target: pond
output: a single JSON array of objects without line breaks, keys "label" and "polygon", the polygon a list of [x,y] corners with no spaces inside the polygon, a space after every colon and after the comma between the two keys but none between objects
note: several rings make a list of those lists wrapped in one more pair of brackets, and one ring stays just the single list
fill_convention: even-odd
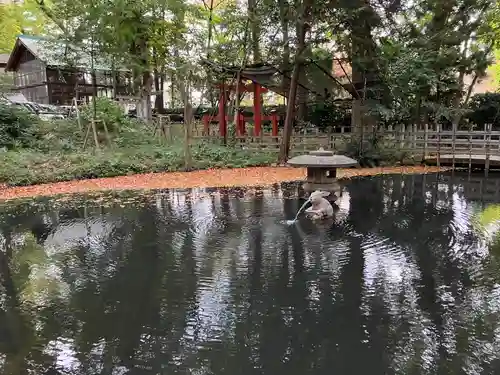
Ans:
[{"label": "pond", "polygon": [[500,248],[496,239],[496,220],[500,218],[500,179],[443,174],[442,175],[392,175],[346,180],[333,221],[316,225],[303,218],[294,226],[283,225],[283,220],[293,218],[303,201],[299,182],[265,189],[241,190],[210,189],[111,194],[4,204],[1,215],[0,290],[0,366],[1,374],[216,374],[306,375],[311,374],[500,374]]}]

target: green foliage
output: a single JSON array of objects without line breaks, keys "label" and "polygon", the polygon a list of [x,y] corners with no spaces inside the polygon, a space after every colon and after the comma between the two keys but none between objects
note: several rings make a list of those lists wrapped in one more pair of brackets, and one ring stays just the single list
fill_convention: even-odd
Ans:
[{"label": "green foliage", "polygon": [[[183,170],[184,166],[184,150],[182,142],[176,140],[173,144],[163,145],[151,133],[151,128],[140,122],[129,122],[120,128],[113,141],[113,147],[104,149],[99,152],[91,149],[82,150],[83,132],[79,130],[76,121],[59,120],[61,121],[35,123],[25,135],[28,147],[13,149],[0,153],[0,181],[13,185],[27,185],[39,183],[124,175],[140,173]],[[274,153],[261,152],[257,153],[236,148],[213,145],[196,144],[191,147],[193,159],[193,169],[241,167],[267,165],[275,161],[276,157]]]},{"label": "green foliage", "polygon": [[0,4],[0,53],[10,53],[14,45],[16,38],[19,34],[23,34],[38,35],[42,34],[47,23],[47,19],[32,0],[27,0],[20,4]]},{"label": "green foliage", "polygon": [[477,94],[472,97],[469,106],[470,111],[467,116],[472,123],[481,129],[483,129],[485,125],[491,125],[494,127],[500,126],[500,93],[487,93],[483,94]]},{"label": "green foliage", "polygon": [[494,54],[495,58],[495,62],[494,63],[489,69],[489,73],[491,74],[495,88],[498,89],[500,88],[500,50],[496,50]]},{"label": "green foliage", "polygon": [[[96,114],[96,119],[105,122],[109,132],[116,132],[123,126],[129,123],[129,119],[125,117],[123,109],[114,101],[106,97],[98,97],[95,104]],[[93,102],[89,104],[81,107],[81,115],[83,119],[89,122],[94,118],[94,107]],[[98,123],[99,127],[103,128],[103,123]]]},{"label": "green foliage", "polygon": [[[184,165],[184,156],[182,147],[176,146],[165,147],[157,146],[107,150],[99,153],[84,152],[60,153],[55,152],[45,153],[23,150],[12,152],[7,152],[0,154],[0,180],[12,185],[27,185],[41,183],[103,177],[110,177],[131,174],[182,170]],[[192,153],[194,162],[192,167],[197,169],[243,167],[267,165],[276,159],[275,154],[257,153],[225,147],[211,146],[193,146]]]},{"label": "green foliage", "polygon": [[9,92],[14,86],[13,76],[11,74],[2,72],[0,70],[0,93]]},{"label": "green foliage", "polygon": [[0,148],[12,149],[18,147],[24,147],[30,144],[33,136],[32,131],[32,126],[38,122],[36,118],[26,111],[18,107],[0,104]]},{"label": "green foliage", "polygon": [[327,102],[319,101],[321,102],[316,102],[308,106],[306,121],[314,125],[319,129],[323,130],[327,130],[327,128],[345,126],[343,127],[350,128],[350,103],[341,102],[325,101]]},{"label": "green foliage", "polygon": [[360,166],[365,167],[369,167],[403,165],[413,165],[419,163],[408,152],[402,151],[396,147],[393,143],[389,144],[384,143],[384,139],[376,133],[374,133],[368,136],[364,136],[362,141],[360,137],[351,137],[345,146],[342,151],[344,154],[357,160]]}]

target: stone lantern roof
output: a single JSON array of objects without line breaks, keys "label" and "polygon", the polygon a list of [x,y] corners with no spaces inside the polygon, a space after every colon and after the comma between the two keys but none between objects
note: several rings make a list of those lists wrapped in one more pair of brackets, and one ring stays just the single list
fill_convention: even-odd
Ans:
[{"label": "stone lantern roof", "polygon": [[290,159],[288,162],[289,165],[295,167],[318,168],[347,168],[359,165],[357,161],[353,159],[343,155],[336,155],[331,151],[325,150],[321,148],[316,151],[312,151],[305,155],[296,156]]}]

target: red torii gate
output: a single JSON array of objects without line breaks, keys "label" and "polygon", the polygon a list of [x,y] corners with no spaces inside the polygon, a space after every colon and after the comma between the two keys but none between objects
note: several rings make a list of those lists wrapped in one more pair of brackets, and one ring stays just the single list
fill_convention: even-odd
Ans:
[{"label": "red torii gate", "polygon": [[[272,136],[278,136],[278,122],[279,118],[275,112],[269,116],[262,116],[261,95],[269,90],[256,82],[246,83],[240,81],[239,84],[233,85],[228,85],[224,83],[217,85],[219,89],[219,106],[218,111],[219,133],[220,136],[225,138],[227,135],[227,121],[234,118],[230,115],[226,115],[226,105],[231,91],[244,92],[252,92],[254,95],[253,109],[254,131],[254,136],[260,136],[262,132],[262,121],[270,120],[272,124]],[[246,134],[245,123],[245,117],[240,113],[238,113],[236,121],[236,131],[238,136],[242,136]],[[204,130],[204,134],[209,134],[209,129],[212,116],[207,114],[203,116]]]}]

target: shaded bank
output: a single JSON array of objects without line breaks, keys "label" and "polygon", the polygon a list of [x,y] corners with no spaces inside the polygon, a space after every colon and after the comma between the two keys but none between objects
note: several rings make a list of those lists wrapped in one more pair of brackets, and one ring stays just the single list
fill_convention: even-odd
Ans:
[{"label": "shaded bank", "polygon": [[[186,172],[153,173],[128,176],[82,180],[18,187],[0,187],[0,200],[6,200],[30,197],[112,190],[132,190],[172,188],[219,187],[244,186],[262,186],[281,182],[301,180],[306,176],[305,169],[280,167],[257,167],[253,168],[221,169]],[[432,173],[445,170],[444,168],[418,166],[414,167],[389,167],[371,168],[341,169],[338,174],[340,178],[349,178],[355,176],[365,176],[383,174],[413,174]]]}]

